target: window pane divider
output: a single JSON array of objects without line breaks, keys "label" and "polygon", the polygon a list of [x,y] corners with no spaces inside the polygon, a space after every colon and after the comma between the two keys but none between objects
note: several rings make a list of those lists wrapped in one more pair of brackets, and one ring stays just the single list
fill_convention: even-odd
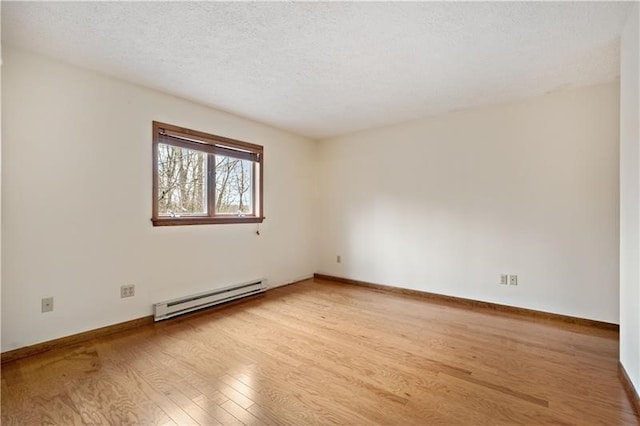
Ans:
[{"label": "window pane divider", "polygon": [[208,175],[207,184],[207,198],[208,216],[211,217],[215,216],[215,198],[216,188],[215,159],[215,155],[209,154],[207,157],[207,177]]}]

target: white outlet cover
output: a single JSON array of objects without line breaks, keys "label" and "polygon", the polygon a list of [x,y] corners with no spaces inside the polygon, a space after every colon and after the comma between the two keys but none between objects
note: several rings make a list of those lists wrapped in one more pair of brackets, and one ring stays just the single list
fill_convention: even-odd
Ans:
[{"label": "white outlet cover", "polygon": [[53,301],[53,297],[49,297],[47,298],[43,298],[41,302],[42,306],[41,307],[41,311],[44,313],[53,311],[53,306],[54,308]]},{"label": "white outlet cover", "polygon": [[121,298],[133,297],[135,294],[135,285],[125,285],[121,286]]}]

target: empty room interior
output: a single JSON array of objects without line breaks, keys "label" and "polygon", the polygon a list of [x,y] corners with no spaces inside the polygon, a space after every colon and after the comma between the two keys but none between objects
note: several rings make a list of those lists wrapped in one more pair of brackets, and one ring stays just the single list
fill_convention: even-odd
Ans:
[{"label": "empty room interior", "polygon": [[632,2],[1,2],[1,423],[5,425],[74,424],[275,425],[640,425],[640,3]]}]

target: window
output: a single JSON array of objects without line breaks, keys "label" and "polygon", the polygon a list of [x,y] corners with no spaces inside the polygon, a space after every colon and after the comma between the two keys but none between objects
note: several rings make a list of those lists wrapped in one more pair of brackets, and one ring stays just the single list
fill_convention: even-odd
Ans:
[{"label": "window", "polygon": [[254,223],[263,221],[262,204],[262,176],[263,150],[262,146],[178,127],[153,121],[153,214],[152,221],[154,226],[235,223]]}]

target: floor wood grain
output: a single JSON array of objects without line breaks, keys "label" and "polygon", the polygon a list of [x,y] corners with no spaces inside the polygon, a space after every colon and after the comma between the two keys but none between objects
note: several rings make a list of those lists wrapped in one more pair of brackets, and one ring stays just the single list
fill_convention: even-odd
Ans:
[{"label": "floor wood grain", "polygon": [[2,425],[138,424],[143,425],[303,425],[309,424],[392,425],[640,425],[618,376],[618,334],[614,331],[541,319],[533,320],[514,314],[435,303],[417,297],[319,280],[312,280],[269,291],[266,295],[229,306],[138,328],[6,363],[1,368]]}]

